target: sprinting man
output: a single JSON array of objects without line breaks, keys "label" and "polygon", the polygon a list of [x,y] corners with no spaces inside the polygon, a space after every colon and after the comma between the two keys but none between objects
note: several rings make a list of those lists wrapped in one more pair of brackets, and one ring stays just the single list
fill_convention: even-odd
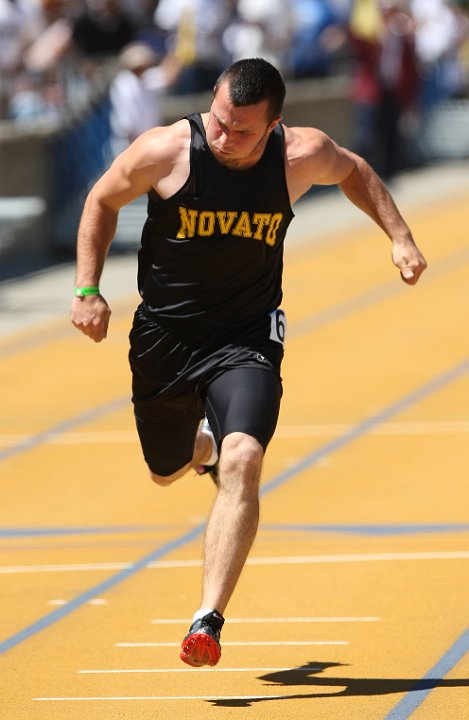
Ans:
[{"label": "sprinting man", "polygon": [[280,370],[283,353],[285,318],[281,309],[283,241],[293,215],[292,206],[313,185],[338,185],[349,199],[372,218],[392,242],[392,259],[405,283],[415,284],[427,265],[385,185],[364,160],[312,127],[288,128],[281,121],[286,86],[277,70],[263,59],[247,59],[236,62],[218,77],[210,110],[203,114],[193,114],[167,127],[157,127],[141,135],[114,162],[110,169],[98,180],[87,197],[78,234],[76,284],[71,316],[73,324],[96,343],[106,338],[111,311],[99,289],[100,275],[115,232],[119,209],[141,195],[148,193],[148,216],[143,229],[138,270],[138,285],[141,299],[130,334],[130,361],[136,426],[152,479],[159,486],[168,486],[192,468],[201,473],[209,471],[218,487],[205,535],[202,603],[182,644],[180,659],[192,666],[215,665],[221,656],[220,637],[224,612],[234,590],[256,534],[259,512],[259,484],[264,454],[275,430],[282,392]]}]

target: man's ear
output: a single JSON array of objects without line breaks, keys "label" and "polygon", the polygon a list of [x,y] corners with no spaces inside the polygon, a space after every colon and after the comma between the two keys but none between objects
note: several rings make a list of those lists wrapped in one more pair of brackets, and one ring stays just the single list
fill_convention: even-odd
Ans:
[{"label": "man's ear", "polygon": [[268,127],[268,131],[266,131],[270,134],[281,121],[282,120],[282,116],[280,116],[271,121],[271,122]]}]

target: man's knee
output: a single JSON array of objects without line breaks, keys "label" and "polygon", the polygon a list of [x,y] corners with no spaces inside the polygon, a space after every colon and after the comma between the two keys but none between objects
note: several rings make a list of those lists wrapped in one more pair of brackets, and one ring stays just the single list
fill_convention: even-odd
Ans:
[{"label": "man's knee", "polygon": [[264,454],[263,446],[253,437],[242,433],[232,433],[225,437],[222,443],[220,463],[221,476],[226,476],[227,480],[237,478],[241,481],[243,485],[257,485],[260,475]]}]

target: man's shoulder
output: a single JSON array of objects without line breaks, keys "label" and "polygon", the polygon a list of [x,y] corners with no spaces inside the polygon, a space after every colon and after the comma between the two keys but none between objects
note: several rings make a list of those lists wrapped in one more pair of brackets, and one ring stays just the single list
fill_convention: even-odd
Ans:
[{"label": "man's shoulder", "polygon": [[315,127],[292,127],[284,126],[285,136],[285,143],[287,158],[307,158],[321,151],[327,144],[331,142],[331,138],[327,134]]},{"label": "man's shoulder", "polygon": [[330,168],[335,166],[335,159],[337,152],[336,145],[329,136],[317,128],[309,127],[285,128],[285,141],[286,145],[285,158],[287,183],[289,188],[291,201],[294,202],[300,197],[314,184],[329,184]]},{"label": "man's shoulder", "polygon": [[156,127],[143,133],[122,155],[119,161],[122,172],[140,183],[142,187],[151,187],[162,197],[170,197],[186,180],[189,170],[190,145],[191,133],[189,122],[185,119],[167,126]]},{"label": "man's shoulder", "polygon": [[148,145],[157,144],[169,144],[169,150],[171,146],[178,147],[190,141],[191,133],[189,122],[185,118],[181,120],[178,120],[170,125],[163,125],[148,130],[141,136]]},{"label": "man's shoulder", "polygon": [[139,139],[141,145],[143,146],[150,157],[154,156],[156,160],[164,159],[168,160],[172,158],[177,159],[180,153],[185,151],[190,143],[191,133],[190,126],[187,120],[183,119],[169,125],[156,127],[142,134]]}]

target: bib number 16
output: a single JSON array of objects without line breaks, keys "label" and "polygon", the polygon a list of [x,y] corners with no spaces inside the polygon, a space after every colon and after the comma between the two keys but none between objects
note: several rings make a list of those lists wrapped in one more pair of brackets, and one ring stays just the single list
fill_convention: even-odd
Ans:
[{"label": "bib number 16", "polygon": [[286,326],[286,320],[285,313],[282,309],[277,309],[270,313],[271,324],[270,339],[283,345],[285,340]]}]

